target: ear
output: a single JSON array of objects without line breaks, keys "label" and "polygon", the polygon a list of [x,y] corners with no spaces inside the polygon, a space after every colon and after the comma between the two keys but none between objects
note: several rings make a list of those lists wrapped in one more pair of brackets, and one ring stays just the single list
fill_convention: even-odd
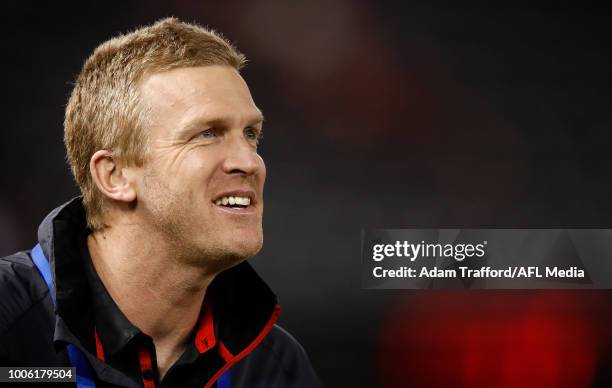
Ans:
[{"label": "ear", "polygon": [[126,173],[126,167],[122,165],[119,161],[115,160],[111,152],[107,150],[97,150],[90,159],[90,172],[94,183],[101,192],[107,197],[120,202],[133,202],[136,198],[136,193],[133,186]]}]

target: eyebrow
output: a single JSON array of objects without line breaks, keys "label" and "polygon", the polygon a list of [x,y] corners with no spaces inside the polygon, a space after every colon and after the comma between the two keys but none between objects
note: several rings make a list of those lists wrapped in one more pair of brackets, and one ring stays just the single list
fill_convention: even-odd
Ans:
[{"label": "eyebrow", "polygon": [[[213,118],[201,119],[201,118],[190,121],[186,124],[178,131],[177,135],[180,136],[190,132],[194,130],[206,127],[222,126],[233,120],[230,116],[219,116]],[[251,116],[245,121],[251,125],[256,125],[264,123],[264,117],[262,113]]]}]

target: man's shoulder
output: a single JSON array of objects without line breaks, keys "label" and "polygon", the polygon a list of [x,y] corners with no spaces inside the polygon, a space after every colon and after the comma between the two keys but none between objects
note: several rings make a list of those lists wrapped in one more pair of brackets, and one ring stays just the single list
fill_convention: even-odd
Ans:
[{"label": "man's shoulder", "polygon": [[50,366],[56,366],[65,365],[66,360],[65,353],[58,354],[54,349],[53,340],[54,318],[53,305],[48,295],[49,292],[45,283],[30,257],[29,252],[23,251],[12,255],[0,258],[0,365],[35,366],[45,365]]},{"label": "man's shoulder", "polygon": [[4,257],[0,258],[0,304],[0,334],[4,333],[8,329],[21,317],[26,313],[36,304],[45,298],[48,293],[47,287],[43,287],[42,279],[37,279],[37,271],[27,251],[23,251]]},{"label": "man's shoulder", "polygon": [[261,387],[320,387],[320,383],[305,351],[298,341],[290,334],[278,325],[274,325],[268,334],[249,356],[237,364],[233,370],[235,374],[233,380],[245,386]]}]

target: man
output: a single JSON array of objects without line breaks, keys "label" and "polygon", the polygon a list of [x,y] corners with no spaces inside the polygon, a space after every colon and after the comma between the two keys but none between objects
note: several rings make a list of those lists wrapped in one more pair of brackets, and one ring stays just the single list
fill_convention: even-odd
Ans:
[{"label": "man", "polygon": [[64,139],[71,168],[83,195],[52,211],[38,228],[39,247],[0,259],[0,359],[5,366],[76,366],[80,377],[101,386],[151,387],[256,386],[318,386],[318,381],[301,346],[275,323],[280,311],[275,296],[244,260],[258,253],[262,245],[263,186],[266,174],[264,162],[256,151],[264,120],[239,72],[246,59],[217,33],[170,18],[101,44],[84,64],[66,108]]}]

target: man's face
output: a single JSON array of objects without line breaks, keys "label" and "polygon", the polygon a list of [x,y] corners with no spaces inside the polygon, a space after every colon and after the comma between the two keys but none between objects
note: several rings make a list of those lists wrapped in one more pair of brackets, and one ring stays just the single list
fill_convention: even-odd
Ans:
[{"label": "man's face", "polygon": [[191,264],[208,266],[212,269],[223,269],[255,254],[261,249],[263,238],[262,228],[263,190],[266,173],[264,162],[256,151],[263,118],[253,101],[247,85],[235,69],[227,66],[206,66],[176,69],[152,75],[141,84],[141,94],[144,107],[149,111],[147,128],[150,138],[150,147],[146,164],[137,170],[137,203],[146,222],[173,242],[178,256],[186,257]]}]

